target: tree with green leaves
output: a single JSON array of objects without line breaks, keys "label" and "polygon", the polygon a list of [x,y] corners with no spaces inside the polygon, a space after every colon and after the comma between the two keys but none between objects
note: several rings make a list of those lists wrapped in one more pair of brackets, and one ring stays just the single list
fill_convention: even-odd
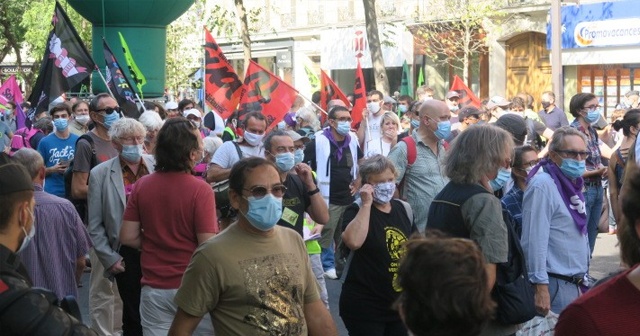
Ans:
[{"label": "tree with green leaves", "polygon": [[422,39],[423,52],[436,63],[449,65],[463,73],[463,81],[467,82],[469,77],[469,66],[472,55],[476,53],[483,53],[487,51],[487,33],[486,29],[489,18],[497,21],[506,15],[501,9],[504,4],[503,0],[428,0],[428,7],[434,15],[424,20],[427,21],[414,26],[416,30],[414,34]]}]

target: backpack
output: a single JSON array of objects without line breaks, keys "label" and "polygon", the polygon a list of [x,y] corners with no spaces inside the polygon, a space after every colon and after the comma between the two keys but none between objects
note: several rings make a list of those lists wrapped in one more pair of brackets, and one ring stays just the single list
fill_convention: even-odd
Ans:
[{"label": "backpack", "polygon": [[[341,256],[346,259],[346,261],[340,279],[341,283],[344,283],[354,255],[351,251],[341,239],[337,249],[341,252]],[[391,199],[396,201],[400,202],[403,206],[408,217],[413,226],[414,223],[414,218],[412,209],[409,203],[403,200],[399,199]],[[359,199],[354,202],[359,208],[361,205],[361,199]],[[342,227],[341,223],[338,224]]]},{"label": "backpack", "polygon": [[535,126],[533,120],[525,116],[525,120],[527,129],[527,135],[525,141],[525,145],[530,145],[539,151],[545,146],[544,142],[539,134],[535,130]]},{"label": "backpack", "polygon": [[[65,192],[65,198],[72,202],[78,213],[82,219],[86,222],[88,211],[87,200],[85,199],[81,200],[73,199],[71,190],[72,188],[72,183],[74,163],[75,159],[69,161],[68,166],[63,175],[64,180]],[[92,137],[87,134],[84,134],[76,140],[75,147],[77,148],[78,144],[81,139],[85,139],[89,143],[91,147],[92,153],[90,161],[90,167],[92,168],[97,165],[97,160],[95,146]]]},{"label": "backpack", "polygon": [[[233,217],[234,212],[232,211],[230,202],[229,193],[229,179],[215,183],[212,187],[214,192],[216,207],[221,212],[221,218]],[[233,143],[240,161],[243,157],[243,154],[237,142],[233,141]]]},{"label": "backpack", "polygon": [[10,147],[10,154],[13,155],[17,151],[22,148],[32,148],[30,141],[33,136],[39,132],[43,131],[39,129],[34,127],[28,128],[27,126],[16,131],[13,136],[11,140]]}]

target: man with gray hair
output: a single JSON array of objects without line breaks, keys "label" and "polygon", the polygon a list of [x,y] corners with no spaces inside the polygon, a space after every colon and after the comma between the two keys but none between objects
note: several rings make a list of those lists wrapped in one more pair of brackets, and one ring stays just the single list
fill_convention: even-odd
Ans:
[{"label": "man with gray hair", "polygon": [[[116,280],[118,287],[118,292],[123,303],[122,320],[122,329],[125,335],[142,335],[142,330],[139,310],[141,289],[140,280],[142,276],[140,265],[140,251],[120,244],[119,235],[123,215],[128,197],[131,192],[136,181],[146,175],[153,172],[155,161],[150,155],[143,154],[143,149],[146,133],[146,129],[142,123],[130,118],[121,118],[110,127],[109,134],[115,149],[119,152],[117,156],[98,165],[92,169],[89,178],[88,206],[89,210],[88,226],[96,254],[99,260],[94,262],[95,268],[103,271],[103,274],[94,275]],[[114,321],[117,325],[121,321]]]},{"label": "man with gray hair", "polygon": [[[420,232],[424,232],[427,224],[427,213],[430,205],[435,196],[441,191],[448,182],[448,178],[442,172],[441,165],[445,155],[444,139],[449,136],[451,131],[450,114],[449,109],[443,101],[429,100],[422,103],[419,110],[419,126],[411,135],[404,138],[390,151],[388,157],[395,165],[398,170],[397,182],[401,198],[407,200],[414,210],[415,224]],[[413,159],[408,155],[413,152]],[[410,158],[415,162],[410,162]]]},{"label": "man with gray hair", "polygon": [[28,148],[22,148],[13,155],[14,160],[26,167],[33,181],[35,204],[34,211],[36,231],[31,243],[18,254],[26,267],[35,287],[41,287],[53,291],[59,300],[69,295],[78,296],[77,288],[85,266],[85,256],[92,245],[86,229],[73,205],[68,200],[43,191],[43,184],[45,177],[45,167],[43,158],[38,151]]}]

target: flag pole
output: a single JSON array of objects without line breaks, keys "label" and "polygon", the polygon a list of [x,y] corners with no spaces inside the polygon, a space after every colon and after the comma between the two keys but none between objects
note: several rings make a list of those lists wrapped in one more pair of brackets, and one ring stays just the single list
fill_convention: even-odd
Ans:
[{"label": "flag pole", "polygon": [[318,105],[308,98],[303,95],[299,94],[297,95],[301,97],[304,99],[308,102],[318,110],[320,111],[326,115],[328,115],[327,111],[326,111],[323,109]]},{"label": "flag pole", "polygon": [[96,65],[95,69],[98,73],[100,77],[105,85],[109,93],[112,97],[115,97],[113,93],[109,87],[109,86],[104,76]]}]

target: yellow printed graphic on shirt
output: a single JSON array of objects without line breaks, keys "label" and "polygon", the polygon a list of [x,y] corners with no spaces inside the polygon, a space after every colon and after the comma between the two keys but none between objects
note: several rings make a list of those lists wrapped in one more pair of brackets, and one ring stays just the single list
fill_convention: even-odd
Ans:
[{"label": "yellow printed graphic on shirt", "polygon": [[393,274],[393,287],[396,292],[400,292],[401,288],[397,284],[397,275],[399,263],[400,258],[404,255],[405,251],[404,244],[407,240],[406,236],[403,232],[398,229],[394,227],[385,227],[385,240],[387,248],[391,261],[389,267],[389,272]]}]

